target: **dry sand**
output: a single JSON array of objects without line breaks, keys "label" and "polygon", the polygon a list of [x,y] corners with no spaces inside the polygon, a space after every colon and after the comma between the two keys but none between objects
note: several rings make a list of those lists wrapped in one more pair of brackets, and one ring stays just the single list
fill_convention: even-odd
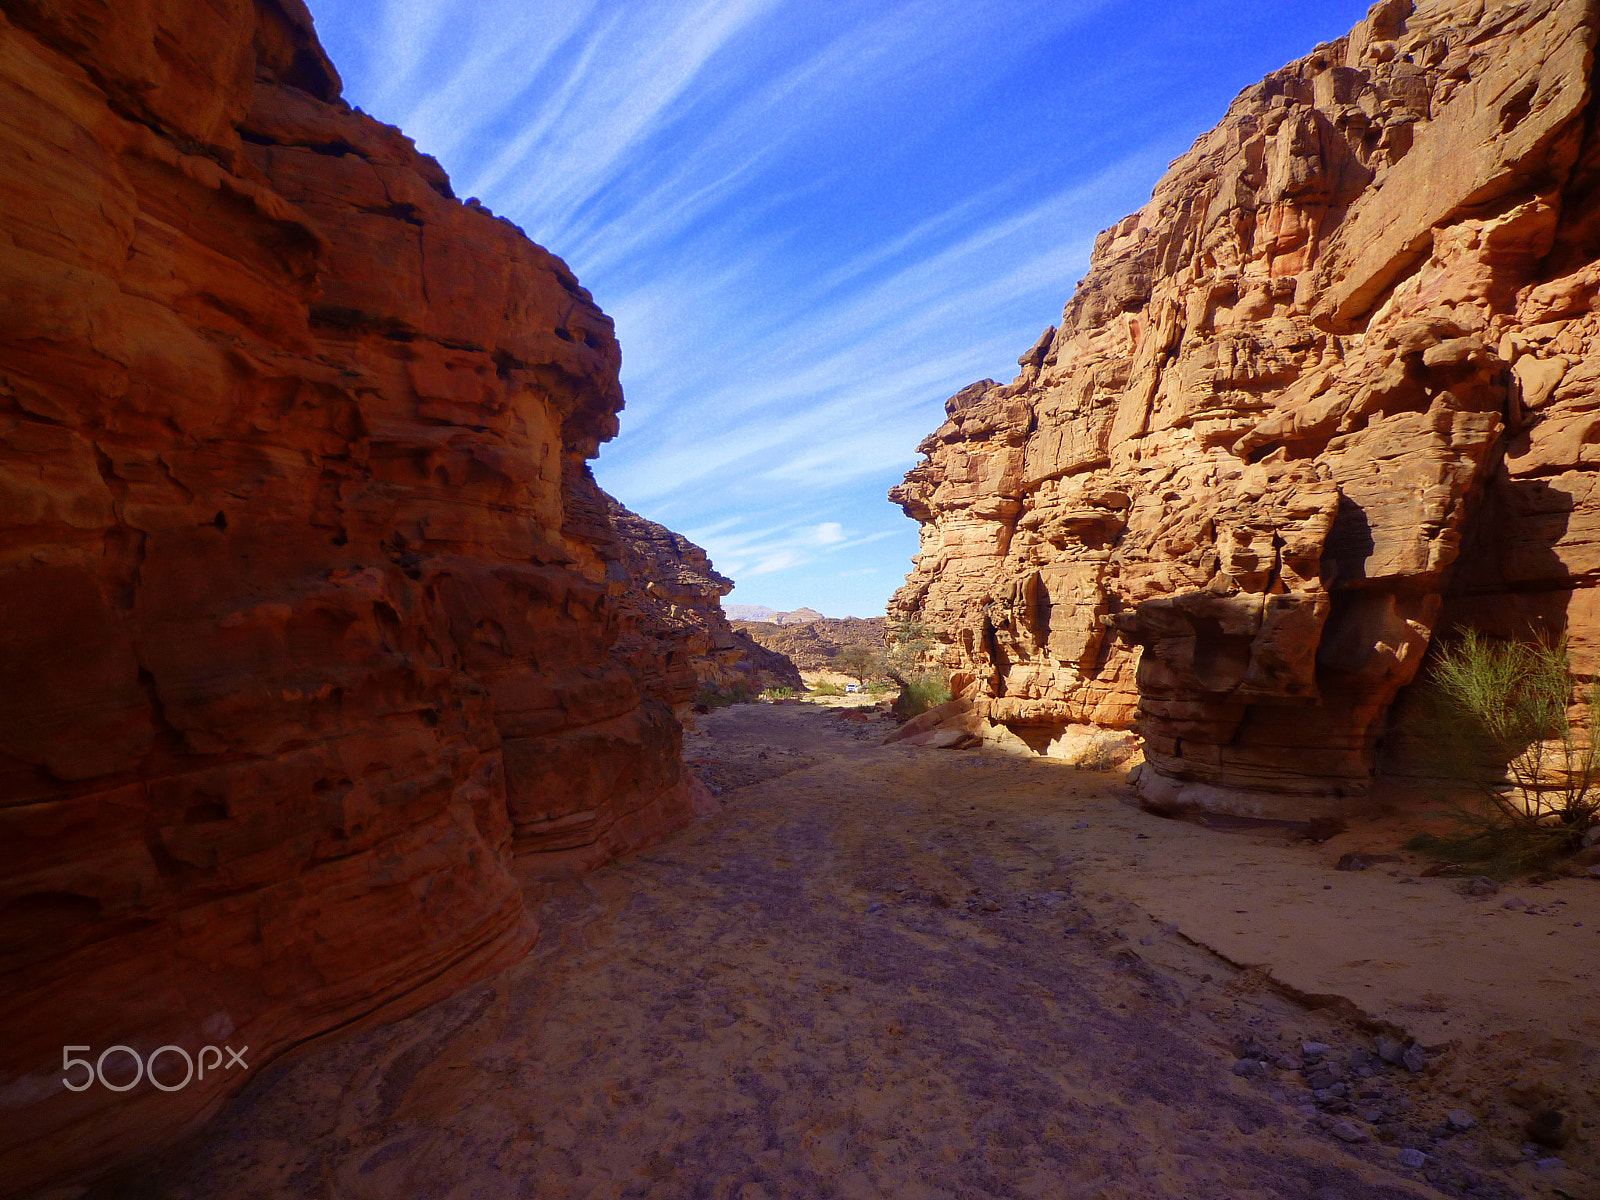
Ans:
[{"label": "dry sand", "polygon": [[[1259,832],[1226,834],[1155,818],[1130,807],[1121,780],[1048,762],[877,745],[887,727],[813,706],[742,705],[704,716],[686,751],[723,784],[723,809],[660,847],[556,889],[542,904],[543,937],[526,962],[420,1015],[270,1067],[194,1142],[102,1194],[129,1197],[452,1197],[977,1197],[1361,1200],[1445,1195],[1594,1197],[1595,968],[1600,962],[1600,883],[1573,881],[1472,900],[1401,862],[1354,874],[1332,870],[1345,849],[1388,849],[1397,831],[1373,827],[1318,847]],[[1430,1050],[1421,1074],[1379,1063],[1349,1076],[1351,1112],[1319,1110],[1299,1068],[1303,1042],[1326,1042],[1333,1060],[1373,1048],[1375,1033],[1413,1036]],[[1550,1105],[1591,1126],[1563,1150],[1524,1152],[1523,1122]],[[1511,894],[1537,903],[1539,916],[1502,907]],[[1451,1110],[1469,1113],[1473,1129],[1447,1133]],[[1405,1148],[1427,1153],[1421,1168],[1406,1167]]]}]

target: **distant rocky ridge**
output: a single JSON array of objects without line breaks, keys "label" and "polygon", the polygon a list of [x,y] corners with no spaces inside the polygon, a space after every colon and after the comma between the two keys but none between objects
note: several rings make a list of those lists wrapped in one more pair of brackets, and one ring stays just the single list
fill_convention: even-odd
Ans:
[{"label": "distant rocky ridge", "polygon": [[919,446],[926,458],[890,496],[924,527],[917,566],[891,604],[891,616],[925,622],[938,660],[981,715],[1038,745],[1075,723],[1140,729],[1147,758],[1137,784],[1147,804],[1305,817],[1360,808],[1397,740],[1390,715],[1438,632],[1465,623],[1499,636],[1569,636],[1578,670],[1600,672],[1599,425],[1594,398],[1600,378],[1600,139],[1592,122],[1596,4],[1572,0],[1381,0],[1354,30],[1249,88],[1156,186],[1151,203],[1099,236],[1088,275],[1008,386],[982,380],[947,401],[947,422]]},{"label": "distant rocky ridge", "polygon": [[797,625],[825,619],[821,613],[805,607],[789,612],[779,612],[763,606],[741,605],[727,605],[723,607],[729,620],[755,622],[778,625]]},{"label": "distant rocky ridge", "polygon": [[[826,618],[817,616],[801,622],[779,623],[735,620],[732,627],[769,650],[784,655],[802,670],[820,670],[830,667],[835,656],[846,646],[861,646],[878,655],[886,650],[884,618]],[[801,614],[812,610],[802,609]]]},{"label": "distant rocky ridge", "polygon": [[616,652],[633,666],[646,693],[664,702],[682,719],[703,691],[751,694],[770,688],[802,686],[795,663],[731,628],[719,599],[733,588],[733,581],[717,573],[704,550],[679,534],[635,514],[605,492],[599,492],[616,535],[615,557],[608,560],[608,583],[623,623]]}]

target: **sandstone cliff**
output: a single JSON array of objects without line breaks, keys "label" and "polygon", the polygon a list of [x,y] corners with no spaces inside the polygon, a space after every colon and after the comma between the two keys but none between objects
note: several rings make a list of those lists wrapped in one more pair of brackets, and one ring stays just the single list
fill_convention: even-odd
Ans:
[{"label": "sandstone cliff", "polygon": [[[523,953],[533,932],[517,880],[598,862],[688,819],[677,724],[612,651],[623,624],[607,571],[608,519],[583,493],[584,461],[617,429],[619,351],[610,324],[564,264],[475,203],[457,201],[443,172],[398,132],[349,109],[299,0],[13,0],[0,12],[0,502],[0,980],[0,1192],[23,1191],[147,1150],[201,1117],[247,1074],[216,1069],[176,1090],[62,1087],[62,1048],[247,1046],[251,1073],[284,1048],[358,1020],[408,1011]],[[126,1057],[106,1063],[113,1083],[133,1075]],[[183,1065],[169,1054],[162,1079],[175,1083]]]},{"label": "sandstone cliff", "polygon": [[670,707],[682,720],[703,691],[749,696],[769,688],[802,686],[797,666],[782,654],[766,648],[731,627],[720,600],[733,589],[733,581],[717,573],[704,550],[683,536],[637,515],[604,492],[600,493],[616,535],[608,577],[623,629],[616,652],[633,666],[645,692]]},{"label": "sandstone cliff", "polygon": [[1306,815],[1350,809],[1369,794],[1392,702],[1416,674],[1436,629],[1457,620],[1508,635],[1571,633],[1580,669],[1594,673],[1600,508],[1590,498],[1600,443],[1593,391],[1599,372],[1600,145],[1591,122],[1596,5],[1588,0],[1383,0],[1353,32],[1249,88],[1157,185],[1151,203],[1099,237],[1087,278],[1007,386],[981,381],[947,401],[948,421],[919,447],[927,457],[890,496],[923,525],[920,556],[890,615],[923,620],[939,641],[935,656],[986,715],[1039,745],[1069,723],[1140,728],[1148,757],[1138,785],[1148,803]]}]

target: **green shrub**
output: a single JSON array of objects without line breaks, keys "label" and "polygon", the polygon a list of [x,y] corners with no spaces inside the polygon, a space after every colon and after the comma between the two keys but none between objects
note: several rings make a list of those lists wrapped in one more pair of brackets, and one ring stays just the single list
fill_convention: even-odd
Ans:
[{"label": "green shrub", "polygon": [[845,688],[827,681],[820,681],[810,687],[811,695],[830,697],[847,695]]},{"label": "green shrub", "polygon": [[758,694],[754,688],[743,682],[738,682],[725,689],[720,689],[708,684],[702,685],[696,697],[695,704],[713,710],[731,705],[752,702]]},{"label": "green shrub", "polygon": [[794,688],[787,686],[777,686],[765,690],[762,694],[764,698],[773,700],[782,699],[789,699],[794,697],[796,693]]},{"label": "green shrub", "polygon": [[1452,803],[1448,810],[1457,827],[1451,835],[1421,834],[1407,845],[1437,859],[1500,875],[1538,868],[1581,846],[1584,833],[1600,821],[1600,741],[1594,717],[1600,715],[1600,696],[1590,687],[1590,728],[1575,730],[1568,715],[1575,687],[1565,642],[1497,642],[1470,631],[1456,644],[1440,650],[1430,677],[1423,734],[1446,773],[1470,782],[1474,799]]},{"label": "green shrub", "polygon": [[908,674],[896,708],[906,717],[915,717],[938,705],[948,702],[952,697],[947,676],[937,671],[923,671]]}]

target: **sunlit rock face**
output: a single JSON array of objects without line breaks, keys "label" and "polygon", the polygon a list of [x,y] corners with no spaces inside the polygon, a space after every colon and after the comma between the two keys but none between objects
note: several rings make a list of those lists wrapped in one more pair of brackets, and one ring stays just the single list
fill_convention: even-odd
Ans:
[{"label": "sunlit rock face", "polygon": [[1088,276],[1009,385],[976,383],[947,402],[948,421],[919,447],[927,457],[890,496],[923,525],[921,553],[890,614],[925,621],[940,660],[987,713],[1039,745],[1070,722],[1140,729],[1148,758],[1137,785],[1148,804],[1302,816],[1344,812],[1368,797],[1394,698],[1415,676],[1440,620],[1465,619],[1504,634],[1571,628],[1582,669],[1594,670],[1597,505],[1589,500],[1600,435],[1592,394],[1600,369],[1595,298],[1600,289],[1600,148],[1587,121],[1597,12],[1594,3],[1530,0],[1501,4],[1384,0],[1351,33],[1249,88],[1157,185],[1151,203],[1098,238]]},{"label": "sunlit rock face", "polygon": [[[249,1073],[215,1069],[179,1088],[64,1089],[61,1048],[248,1047],[249,1071],[305,1038],[419,1007],[524,952],[534,931],[517,879],[581,869],[686,821],[677,724],[613,652],[620,624],[601,546],[614,537],[603,510],[571,502],[585,459],[617,430],[619,351],[610,324],[562,262],[472,201],[457,201],[442,170],[399,133],[347,108],[300,0],[14,0],[0,23],[0,715],[0,1194],[67,1180],[158,1145],[204,1115]],[[113,1084],[133,1074],[120,1053],[105,1064]],[[160,1079],[175,1083],[183,1065],[169,1052]]]}]

